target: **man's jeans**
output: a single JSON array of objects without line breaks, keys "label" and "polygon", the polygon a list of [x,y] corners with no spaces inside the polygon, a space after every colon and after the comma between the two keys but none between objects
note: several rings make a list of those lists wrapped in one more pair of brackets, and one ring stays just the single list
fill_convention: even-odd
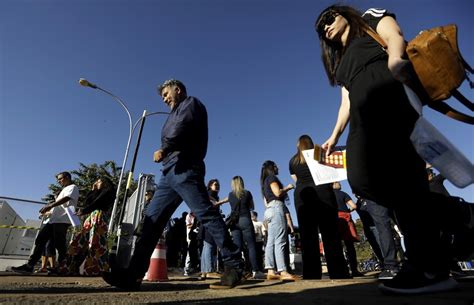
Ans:
[{"label": "man's jeans", "polygon": [[396,249],[394,239],[390,215],[388,208],[378,204],[370,200],[364,199],[366,204],[367,205],[362,205],[361,209],[365,209],[371,216],[376,228],[379,235],[378,239],[383,258],[384,268],[389,269],[396,269],[398,264],[396,253]]},{"label": "man's jeans", "polygon": [[220,248],[224,265],[233,268],[239,269],[242,265],[242,260],[239,249],[232,241],[225,224],[218,210],[212,207],[204,182],[204,175],[205,171],[204,166],[192,166],[186,169],[180,169],[176,164],[160,177],[156,191],[152,200],[148,205],[146,211],[142,234],[137,240],[134,253],[128,268],[136,278],[142,278],[148,269],[151,255],[168,221],[181,203],[184,200],[191,210],[202,223],[207,233],[211,235],[219,248]]},{"label": "man's jeans", "polygon": [[265,269],[272,269],[278,271],[278,272],[287,271],[287,267],[285,263],[285,245],[287,241],[287,231],[286,229],[287,225],[283,207],[283,202],[276,200],[269,202],[263,217],[268,224],[268,237],[265,252]]}]

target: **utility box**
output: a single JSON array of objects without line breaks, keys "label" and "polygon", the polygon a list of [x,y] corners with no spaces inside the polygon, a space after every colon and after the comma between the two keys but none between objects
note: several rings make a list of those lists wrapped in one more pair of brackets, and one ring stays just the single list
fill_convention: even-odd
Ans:
[{"label": "utility box", "polygon": [[134,251],[136,236],[134,236],[134,232],[141,220],[145,206],[145,194],[147,190],[156,190],[156,185],[154,181],[154,175],[148,174],[140,174],[138,181],[138,186],[134,193],[128,198],[121,223],[119,224],[117,232],[118,236],[117,240],[112,249],[112,256],[115,255],[115,259],[118,264],[123,267],[128,266],[131,257]]}]

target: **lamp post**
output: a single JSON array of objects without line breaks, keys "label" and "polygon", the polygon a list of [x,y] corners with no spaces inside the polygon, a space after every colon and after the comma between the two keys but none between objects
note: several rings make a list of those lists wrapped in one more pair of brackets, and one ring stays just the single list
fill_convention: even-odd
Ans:
[{"label": "lamp post", "polygon": [[[113,207],[110,221],[108,231],[109,234],[114,231],[115,221],[117,209],[119,201],[119,195],[123,179],[125,168],[129,153],[131,140],[135,129],[141,121],[143,121],[146,117],[157,114],[170,114],[166,112],[154,112],[148,113],[144,112],[142,118],[141,116],[133,126],[132,123],[132,118],[130,113],[126,105],[121,99],[110,92],[90,82],[83,78],[79,79],[79,80],[80,85],[87,87],[100,90],[100,91],[104,92],[112,97],[120,104],[127,114],[129,122],[129,137],[128,137],[126,149],[123,161],[117,188],[116,196]],[[133,173],[131,172],[128,178],[127,189],[128,189],[130,182],[133,177]],[[125,205],[126,201],[125,197],[123,204]],[[139,144],[140,139],[139,137],[138,142]],[[135,163],[136,156],[134,160]]]},{"label": "lamp post", "polygon": [[[145,109],[142,116],[137,120],[133,126],[132,131],[132,135],[139,123],[141,128],[139,130],[137,142],[131,165],[131,167],[127,181],[126,187],[125,191],[121,210],[119,216],[118,221],[121,222],[122,220],[126,205],[127,197],[128,192],[130,188],[136,161],[141,140],[142,134],[143,129],[146,117],[159,114],[164,114],[168,115],[170,113],[164,112],[154,112],[148,113]],[[115,212],[111,216],[115,218]],[[113,230],[110,227],[109,230]]]},{"label": "lamp post", "polygon": [[113,230],[114,225],[114,215],[115,215],[119,200],[119,195],[125,169],[126,163],[128,156],[130,145],[133,133],[132,118],[130,113],[127,107],[121,99],[110,92],[90,82],[85,79],[81,78],[78,82],[83,86],[88,87],[102,91],[109,95],[116,101],[120,104],[127,114],[129,122],[129,134],[126,148],[121,170],[115,199],[112,212],[112,216],[109,225],[109,229],[108,233],[110,234]]}]

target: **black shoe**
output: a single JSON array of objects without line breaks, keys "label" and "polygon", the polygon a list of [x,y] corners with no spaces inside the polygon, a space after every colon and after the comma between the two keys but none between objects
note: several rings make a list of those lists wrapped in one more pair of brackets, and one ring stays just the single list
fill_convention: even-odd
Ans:
[{"label": "black shoe", "polygon": [[222,274],[221,281],[219,285],[223,288],[233,288],[239,284],[242,281],[243,273],[241,269],[234,268],[225,266],[224,269],[224,274]]},{"label": "black shoe", "polygon": [[50,276],[56,276],[60,275],[58,268],[54,268],[48,267],[47,270],[47,275]]},{"label": "black shoe", "polygon": [[356,277],[362,277],[366,276],[362,273],[358,271],[356,272],[352,272],[352,274],[351,274],[353,278]]},{"label": "black shoe", "polygon": [[449,291],[455,289],[457,286],[457,282],[448,276],[434,276],[424,272],[404,271],[400,271],[394,278],[379,285],[379,289],[384,293],[391,294],[404,294],[408,295],[428,293]]},{"label": "black shoe", "polygon": [[18,267],[13,267],[10,269],[14,272],[20,273],[27,274],[33,273],[34,269],[34,266],[31,266],[27,264],[25,264]]},{"label": "black shoe", "polygon": [[397,271],[393,269],[383,269],[381,273],[378,275],[378,279],[381,280],[391,280],[397,275]]},{"label": "black shoe", "polygon": [[140,289],[141,283],[141,279],[138,279],[129,273],[124,269],[119,269],[111,272],[103,272],[102,277],[105,282],[114,287],[116,287],[122,290],[129,291],[135,291]]}]

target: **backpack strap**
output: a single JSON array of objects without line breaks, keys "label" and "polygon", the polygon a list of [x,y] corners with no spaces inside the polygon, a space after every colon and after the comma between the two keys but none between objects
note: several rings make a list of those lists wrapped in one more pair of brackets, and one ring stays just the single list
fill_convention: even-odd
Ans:
[{"label": "backpack strap", "polygon": [[441,101],[439,101],[435,103],[428,103],[428,106],[433,109],[449,117],[458,121],[466,123],[472,125],[474,125],[474,117],[463,113],[459,111],[454,109],[446,103]]},{"label": "backpack strap", "polygon": [[451,92],[453,97],[454,97],[459,101],[466,107],[472,111],[474,111],[474,103],[470,101],[456,89]]},{"label": "backpack strap", "polygon": [[384,50],[388,49],[387,48],[387,45],[380,35],[374,30],[369,26],[368,27],[364,29],[366,33],[370,36],[381,45]]}]

